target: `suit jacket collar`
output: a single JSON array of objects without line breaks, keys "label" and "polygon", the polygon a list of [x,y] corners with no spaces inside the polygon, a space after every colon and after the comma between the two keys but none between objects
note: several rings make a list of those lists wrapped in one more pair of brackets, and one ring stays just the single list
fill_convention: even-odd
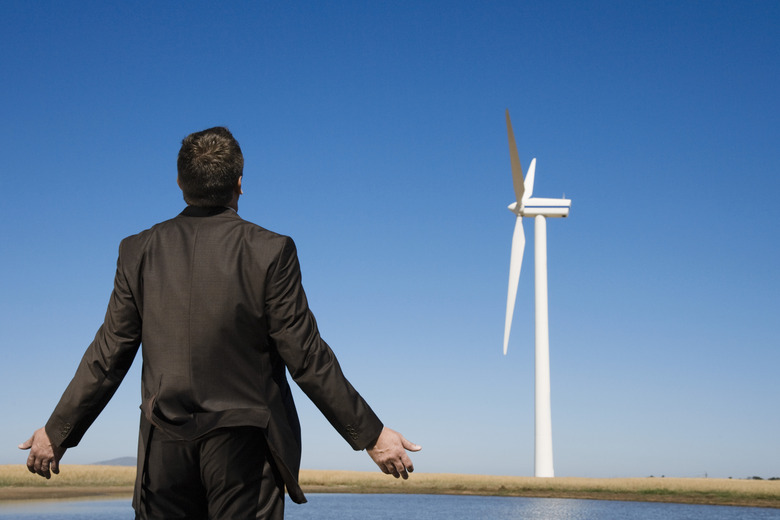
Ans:
[{"label": "suit jacket collar", "polygon": [[181,212],[180,216],[195,217],[209,217],[224,214],[237,216],[237,213],[231,208],[222,206],[210,207],[203,207],[190,205]]}]

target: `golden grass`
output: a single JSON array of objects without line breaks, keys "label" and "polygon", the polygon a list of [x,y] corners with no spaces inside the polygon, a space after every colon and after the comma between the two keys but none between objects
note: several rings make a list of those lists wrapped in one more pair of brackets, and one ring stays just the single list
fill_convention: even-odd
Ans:
[{"label": "golden grass", "polygon": [[62,499],[84,497],[131,496],[136,472],[135,467],[79,465],[65,465],[61,467],[61,473],[48,480],[29,472],[25,465],[0,465],[0,500],[47,499]]},{"label": "golden grass", "polygon": [[108,487],[127,486],[133,486],[137,468],[128,466],[67,465],[61,466],[61,473],[48,480],[29,472],[25,465],[0,465],[0,488],[8,486],[17,487],[67,487],[104,486]]},{"label": "golden grass", "polygon": [[[633,478],[611,479],[575,478],[545,478],[451,474],[415,473],[405,481],[375,472],[301,470],[301,483],[305,492],[352,493],[468,494],[475,495],[519,496],[669,502],[750,506],[780,508],[780,481],[671,478]],[[61,474],[47,480],[32,474],[22,465],[0,465],[0,500],[79,497],[116,495],[131,496],[135,475],[135,467],[64,465]]]},{"label": "golden grass", "polygon": [[780,481],[752,480],[675,478],[632,478],[602,479],[569,477],[547,478],[453,474],[415,473],[406,481],[393,479],[379,473],[302,470],[301,482],[306,492],[414,493],[437,494],[459,494],[572,498],[612,500],[649,501],[754,506],[780,508]]}]

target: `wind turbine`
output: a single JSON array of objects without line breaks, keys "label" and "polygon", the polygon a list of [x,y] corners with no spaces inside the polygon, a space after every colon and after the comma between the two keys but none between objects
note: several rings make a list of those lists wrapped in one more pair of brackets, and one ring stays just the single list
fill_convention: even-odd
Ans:
[{"label": "wind turbine", "polygon": [[512,175],[516,201],[507,207],[517,216],[512,242],[503,352],[506,355],[525,245],[525,236],[522,223],[523,217],[534,217],[535,279],[535,469],[534,473],[536,477],[554,477],[552,446],[550,386],[548,311],[546,223],[546,217],[567,217],[572,201],[567,199],[532,198],[536,161],[535,157],[530,163],[527,176],[524,180],[509,114],[507,109],[506,118]]}]

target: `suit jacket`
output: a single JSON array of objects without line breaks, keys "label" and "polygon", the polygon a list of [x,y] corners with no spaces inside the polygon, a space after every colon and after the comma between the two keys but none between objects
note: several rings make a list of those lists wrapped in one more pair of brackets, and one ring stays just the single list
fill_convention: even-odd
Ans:
[{"label": "suit jacket", "polygon": [[297,482],[301,450],[300,426],[284,368],[354,450],[364,449],[379,436],[383,424],[345,378],[331,349],[321,338],[303,290],[296,250],[292,240],[244,220],[230,208],[204,208],[189,206],[180,215],[121,241],[114,285],[105,320],[84,355],[78,369],[45,427],[53,444],[63,447],[75,446],[114,393],[142,345],[142,425],[139,446],[139,482],[152,424],[174,437],[191,440],[220,427],[251,426],[260,427],[293,501],[306,501]]}]

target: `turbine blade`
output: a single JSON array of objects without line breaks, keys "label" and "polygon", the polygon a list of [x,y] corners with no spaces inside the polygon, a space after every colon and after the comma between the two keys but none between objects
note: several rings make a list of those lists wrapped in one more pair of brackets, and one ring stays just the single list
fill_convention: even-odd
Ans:
[{"label": "turbine blade", "polygon": [[535,174],[536,158],[533,158],[529,166],[527,176],[524,184],[525,186],[525,192],[523,196],[523,203],[532,196],[534,185]]},{"label": "turbine blade", "polygon": [[506,355],[515,304],[525,245],[525,237],[522,222],[522,217],[518,215],[516,221],[512,242],[507,302],[503,353]]},{"label": "turbine blade", "polygon": [[511,166],[514,189],[517,203],[520,204],[523,198],[525,189],[524,184],[521,166],[508,110],[506,110],[506,117],[508,136]]}]

